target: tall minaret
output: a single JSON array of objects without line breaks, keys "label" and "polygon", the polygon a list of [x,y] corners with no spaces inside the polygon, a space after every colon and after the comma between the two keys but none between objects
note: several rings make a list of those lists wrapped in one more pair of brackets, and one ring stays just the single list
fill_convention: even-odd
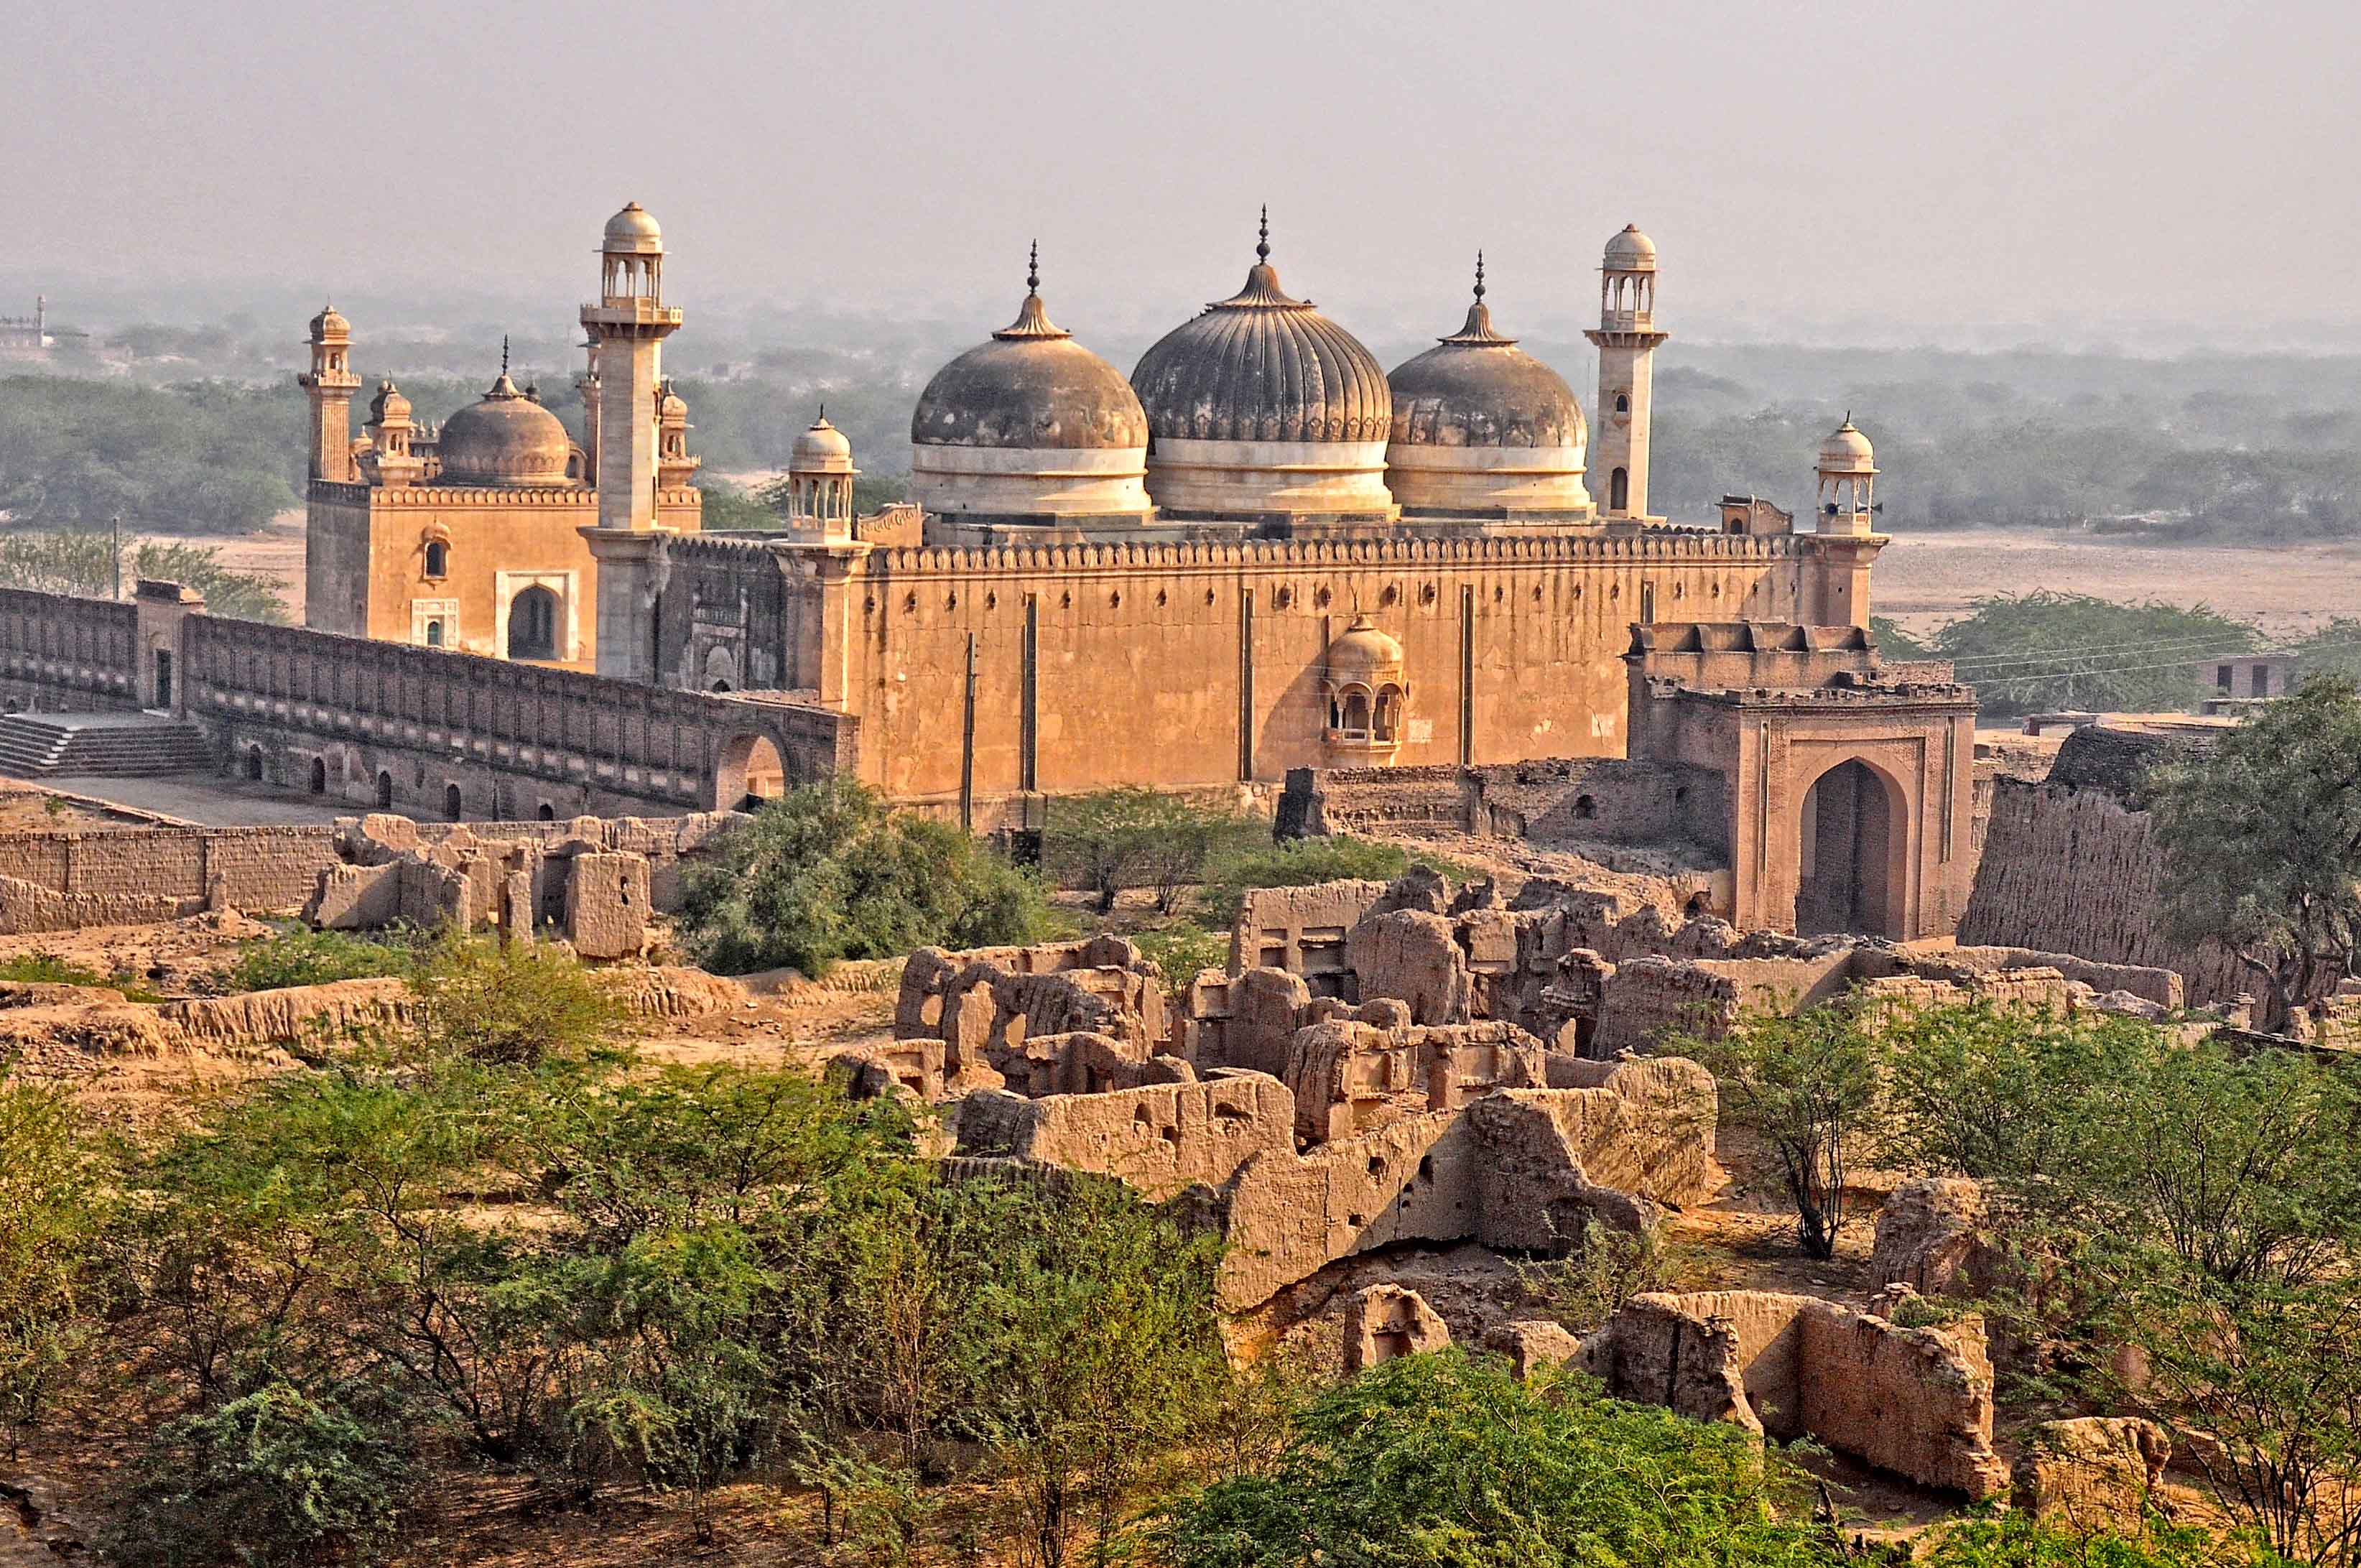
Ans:
[{"label": "tall minaret", "polygon": [[350,401],[361,383],[349,367],[350,326],[347,321],[329,304],[310,322],[311,369],[297,375],[298,383],[306,390],[312,411],[310,477],[335,482],[351,482],[356,477],[351,449]]},{"label": "tall minaret", "polygon": [[599,492],[599,528],[607,530],[644,530],[655,524],[661,343],[682,324],[682,311],[662,302],[661,276],[664,248],[657,223],[634,201],[607,223],[602,247],[601,302],[582,308],[580,321],[590,339],[597,395],[595,466]]},{"label": "tall minaret", "polygon": [[1635,225],[1628,225],[1609,242],[1602,259],[1601,326],[1585,334],[1599,350],[1599,389],[1594,422],[1591,464],[1594,492],[1605,520],[1647,520],[1653,350],[1669,335],[1655,327],[1656,247]]},{"label": "tall minaret", "polygon": [[588,340],[586,427],[598,501],[598,522],[581,531],[596,564],[594,640],[596,673],[603,676],[649,683],[656,681],[659,663],[657,606],[668,564],[665,545],[672,531],[658,526],[656,500],[660,479],[661,344],[682,322],[682,311],[661,301],[663,247],[659,226],[635,201],[610,218],[603,234],[601,302],[583,308],[579,316]]}]

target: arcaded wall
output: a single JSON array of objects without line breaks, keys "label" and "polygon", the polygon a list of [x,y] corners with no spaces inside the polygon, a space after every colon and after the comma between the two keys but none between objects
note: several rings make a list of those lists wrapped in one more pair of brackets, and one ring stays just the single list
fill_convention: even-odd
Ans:
[{"label": "arcaded wall", "polygon": [[60,711],[137,707],[137,609],[132,603],[75,598],[16,589],[0,589],[0,697],[24,707]]}]

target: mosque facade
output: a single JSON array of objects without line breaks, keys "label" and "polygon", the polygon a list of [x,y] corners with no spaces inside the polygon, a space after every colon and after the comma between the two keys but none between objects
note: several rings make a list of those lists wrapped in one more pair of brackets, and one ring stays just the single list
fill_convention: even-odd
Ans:
[{"label": "mosque facade", "polygon": [[537,663],[589,667],[599,632],[595,556],[585,530],[693,535],[700,527],[701,498],[692,480],[698,461],[686,451],[687,408],[660,375],[661,346],[684,314],[662,298],[662,233],[636,202],[617,214],[602,236],[600,298],[580,311],[588,363],[577,383],[583,395],[585,438],[577,443],[532,385],[519,389],[505,364],[483,397],[434,427],[413,421],[412,403],[390,379],[378,382],[358,436],[351,429],[351,405],[363,382],[352,367],[352,326],[331,304],[309,323],[310,368],[297,378],[311,403],[311,468],[307,489],[306,624],[319,630]]},{"label": "mosque facade", "polygon": [[[422,600],[456,601],[443,644],[516,655],[517,586],[564,585],[572,655],[615,681],[825,714],[850,736],[842,764],[891,797],[986,829],[1038,828],[1053,797],[1127,784],[1199,793],[1272,793],[1294,771],[1451,770],[1597,759],[1650,762],[1618,775],[1732,863],[1717,906],[1752,925],[1843,923],[1907,938],[1951,927],[1971,863],[1973,697],[1942,669],[1888,665],[1868,638],[1876,464],[1850,419],[1822,445],[1809,526],[1756,498],[1733,498],[1710,522],[1672,524],[1648,510],[1653,354],[1661,344],[1655,245],[1630,226],[1604,247],[1594,410],[1497,322],[1481,269],[1458,326],[1389,373],[1354,335],[1281,284],[1265,226],[1242,287],[1175,326],[1126,376],[1054,322],[1035,267],[1013,320],[938,371],[913,410],[908,503],[863,518],[850,504],[856,454],[823,417],[796,444],[781,528],[702,535],[654,353],[679,312],[660,302],[653,222],[630,207],[609,225],[603,303],[582,312],[591,343],[587,450],[504,378],[424,453],[377,412],[345,471],[313,480],[313,624],[361,607],[350,629],[418,642]],[[718,805],[794,781],[778,759],[731,751],[716,777]],[[314,403],[352,383],[334,322],[314,323]],[[439,522],[451,581],[466,543],[471,588],[443,594],[423,572]],[[324,411],[314,453],[336,451],[342,414]],[[541,535],[508,526],[544,509],[567,524]]]}]

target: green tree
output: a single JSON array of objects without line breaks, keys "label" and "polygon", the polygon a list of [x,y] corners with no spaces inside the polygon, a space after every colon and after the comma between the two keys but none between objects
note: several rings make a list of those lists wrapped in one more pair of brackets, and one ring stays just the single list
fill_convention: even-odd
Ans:
[{"label": "green tree", "polygon": [[2051,1178],[2071,1174],[2089,1151],[2093,1098],[2148,1054],[2153,1032],[2133,1020],[2089,1014],[2063,1014],[1980,1000],[1960,1005],[1897,1011],[1878,1030],[1885,1056],[1887,1156],[1904,1168],[2004,1182],[2020,1190],[2033,1190]]},{"label": "green tree", "polygon": [[2154,602],[2122,604],[2085,595],[2037,590],[1978,599],[1970,615],[1943,626],[1930,641],[1935,654],[1956,662],[1960,679],[1975,686],[1982,707],[1988,715],[2007,716],[2050,710],[2128,711],[2184,711],[2194,695],[2194,665],[2253,650],[2259,640],[2255,628],[2217,614],[2203,605],[2183,608]]},{"label": "green tree", "polygon": [[108,1268],[109,1232],[118,1206],[111,1163],[95,1134],[67,1094],[54,1088],[0,1082],[0,1419],[9,1429],[12,1453],[22,1433],[35,1426],[91,1343],[112,1292]]},{"label": "green tree", "polygon": [[1175,1502],[1154,1527],[1155,1544],[1177,1568],[1297,1568],[1306,1563],[1397,1564],[1408,1568],[1577,1568],[1607,1563],[1711,1563],[1722,1568],[1803,1568],[1829,1561],[1814,1531],[1781,1517],[1796,1478],[1787,1464],[1733,1428],[1686,1421],[1665,1410],[1608,1400],[1591,1382],[1554,1368],[1521,1381],[1497,1358],[1473,1358],[1455,1349],[1391,1360],[1314,1399],[1301,1415],[1294,1438],[1269,1473],[1223,1479]]},{"label": "green tree", "polygon": [[1121,892],[1130,887],[1154,887],[1159,912],[1171,913],[1183,891],[1203,878],[1217,854],[1226,850],[1251,850],[1257,839],[1267,841],[1268,825],[1239,813],[1218,811],[1175,795],[1140,787],[1125,787],[1058,800],[1050,808],[1043,845],[1045,861],[1061,882],[1096,894],[1100,914],[1111,913]]},{"label": "green tree", "polygon": [[1220,1245],[1207,1233],[1184,1231],[1116,1182],[1083,1177],[1028,1194],[999,1244],[999,1263],[980,1298],[985,1318],[977,1427],[996,1464],[1013,1481],[1028,1562],[1039,1568],[1061,1568],[1076,1528],[1088,1526],[1096,1563],[1106,1561],[1126,1497],[1151,1462],[1196,1431],[1228,1373],[1213,1297]]},{"label": "green tree", "polygon": [[2310,680],[2290,697],[2268,705],[2221,738],[2210,752],[2152,771],[2148,787],[2165,865],[2161,891],[2167,929],[2184,941],[2218,941],[2255,976],[2264,1003],[2261,1026],[2279,1031],[2349,971],[2361,939],[2361,690],[2348,678],[2331,676]]},{"label": "green tree", "polygon": [[1719,1039],[1687,1037],[1672,1042],[1668,1050],[1701,1061],[1718,1079],[1722,1116],[1762,1137],[1778,1157],[1784,1184],[1798,1215],[1798,1245],[1811,1257],[1828,1258],[1850,1215],[1846,1177],[1858,1146],[1880,1130],[1880,1050],[1877,1041],[1848,1008],[1817,1007],[1791,1015],[1761,1010],[1742,1015]]},{"label": "green tree", "polygon": [[683,914],[699,959],[725,974],[787,965],[817,976],[842,959],[895,957],[931,943],[958,948],[1036,940],[1051,924],[1047,896],[1038,882],[953,827],[894,809],[879,795],[856,783],[835,781],[790,790],[729,830],[713,862],[686,878]]}]

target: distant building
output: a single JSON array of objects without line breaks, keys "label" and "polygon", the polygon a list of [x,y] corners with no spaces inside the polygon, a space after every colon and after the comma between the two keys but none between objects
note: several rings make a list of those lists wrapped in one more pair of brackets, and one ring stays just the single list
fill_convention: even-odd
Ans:
[{"label": "distant building", "polygon": [[44,358],[58,346],[60,339],[82,339],[89,334],[77,329],[57,327],[48,320],[46,297],[37,297],[34,313],[28,316],[0,316],[0,359],[23,360]]}]

